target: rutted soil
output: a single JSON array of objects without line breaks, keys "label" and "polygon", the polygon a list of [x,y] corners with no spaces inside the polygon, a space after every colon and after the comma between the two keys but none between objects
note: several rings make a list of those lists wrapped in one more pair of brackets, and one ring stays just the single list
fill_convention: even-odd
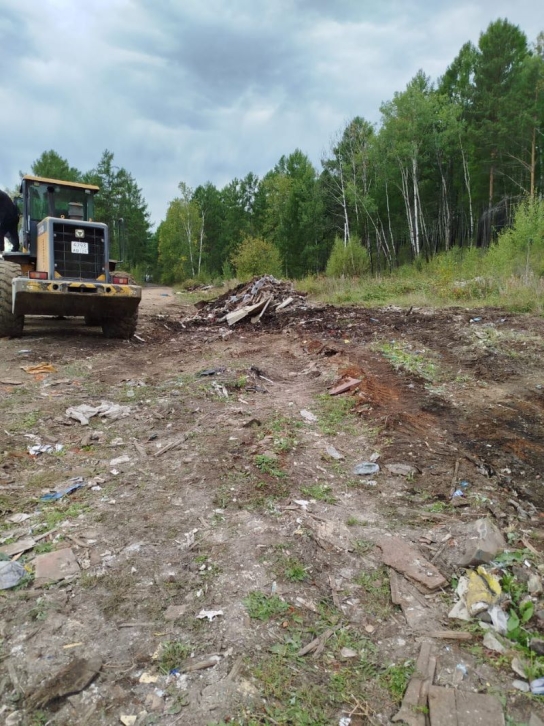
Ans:
[{"label": "rutted soil", "polygon": [[[315,307],[227,327],[182,323],[192,308],[166,288],[145,287],[137,336],[133,341],[110,341],[77,320],[34,319],[19,340],[0,340],[0,539],[45,535],[18,560],[28,568],[28,583],[0,594],[0,701],[8,723],[113,724],[134,715],[139,723],[202,725],[212,723],[335,723],[350,715],[352,725],[387,723],[398,708],[398,694],[388,685],[387,666],[414,663],[424,634],[409,629],[400,610],[392,606],[376,540],[388,531],[419,545],[431,559],[437,532],[450,523],[491,516],[516,548],[530,542],[539,554],[542,534],[544,435],[543,318],[491,309],[412,310]],[[510,687],[515,675],[482,650],[480,634],[473,644],[437,643],[437,683],[456,686],[456,664],[465,663],[468,674],[459,687],[506,694],[508,715],[521,724],[544,709]],[[28,707],[37,688],[73,658],[102,657],[101,671],[90,686],[37,710]],[[71,546],[80,567],[80,576],[39,589],[31,579],[35,554]],[[105,400],[131,407],[128,417],[112,420],[94,417],[86,427],[66,416],[66,408]],[[427,599],[430,629],[456,627],[446,618],[453,596],[449,588]],[[51,504],[39,502],[42,495],[79,475],[87,485]],[[328,629],[334,630],[319,656],[286,657]],[[381,470],[371,481],[353,474],[356,463],[375,459]],[[327,391],[347,375],[361,381],[352,391],[333,398]],[[282,608],[259,619],[252,607],[268,597]],[[61,443],[61,452],[29,456],[28,445]],[[345,647],[367,654],[358,670],[341,653]],[[453,507],[452,492],[463,479],[469,484],[461,507]],[[411,465],[416,474],[405,476],[389,473],[389,464]],[[21,368],[49,362],[55,371],[32,375]],[[7,522],[17,512],[33,515],[20,525]],[[329,454],[331,445],[344,457],[338,461]],[[301,411],[313,412],[317,420],[308,422]],[[209,668],[191,668],[207,659]]]}]

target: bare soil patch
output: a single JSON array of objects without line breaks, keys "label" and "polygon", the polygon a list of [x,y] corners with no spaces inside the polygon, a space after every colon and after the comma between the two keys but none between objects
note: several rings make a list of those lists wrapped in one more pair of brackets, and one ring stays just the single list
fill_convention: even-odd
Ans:
[{"label": "bare soil patch", "polygon": [[[531,552],[531,572],[541,573],[544,439],[543,318],[491,309],[412,310],[315,307],[282,311],[253,325],[247,318],[232,327],[195,317],[195,309],[167,287],[145,287],[136,341],[107,340],[77,320],[30,320],[20,340],[0,340],[0,537],[4,545],[32,537],[36,544],[16,557],[28,573],[19,587],[0,591],[0,692],[3,718],[14,724],[277,724],[335,724],[348,717],[353,725],[388,723],[397,710],[423,641],[434,631],[455,629],[473,633],[471,642],[432,640],[437,663],[435,685],[501,695],[510,723],[528,723],[531,712],[544,716],[538,701],[512,688],[511,655],[501,656],[482,647],[483,629],[447,619],[454,598],[450,578],[454,573],[438,555],[445,532],[461,523],[487,516],[501,529],[512,549]],[[422,596],[425,628],[409,626],[400,608],[391,601],[388,572],[376,543],[386,535],[400,536],[443,570],[448,586]],[[40,588],[32,581],[36,556],[70,547],[81,570],[78,575]],[[87,427],[66,416],[66,408],[104,401],[129,407],[128,415],[113,420],[95,415]],[[57,696],[49,701],[39,689],[74,660],[83,673],[79,692],[64,692],[56,679]],[[40,501],[45,493],[63,488],[77,476],[84,485],[54,502]],[[354,466],[362,461],[375,461],[381,469],[373,477],[356,476]],[[328,389],[349,377],[361,381],[347,393],[332,397]],[[62,445],[62,450],[30,455],[29,445]],[[54,371],[31,374],[22,368],[51,363]],[[535,613],[543,609],[538,594],[533,598]],[[304,655],[300,653],[317,637],[319,643]],[[466,481],[463,498],[451,496]],[[540,628],[536,614],[530,623],[534,633]],[[16,514],[32,515],[23,521],[13,521]]]}]

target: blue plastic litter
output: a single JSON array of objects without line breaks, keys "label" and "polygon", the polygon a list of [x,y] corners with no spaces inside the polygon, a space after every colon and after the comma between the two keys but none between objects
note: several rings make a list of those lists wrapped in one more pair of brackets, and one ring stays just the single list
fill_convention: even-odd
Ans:
[{"label": "blue plastic litter", "polygon": [[62,490],[51,492],[42,496],[40,501],[53,501],[61,499],[62,497],[71,493],[76,490],[86,486],[81,478],[78,478],[72,485]]},{"label": "blue plastic litter", "polygon": [[537,679],[530,682],[530,688],[532,693],[536,695],[544,695],[544,678],[541,677]]},{"label": "blue plastic litter", "polygon": [[464,496],[464,492],[460,489],[458,489],[453,493],[452,498],[457,497],[462,497]]},{"label": "blue plastic litter", "polygon": [[470,483],[468,481],[464,480],[460,482],[460,486],[461,488],[465,488],[470,486]]},{"label": "blue plastic litter", "polygon": [[354,470],[354,474],[358,475],[363,476],[371,475],[379,472],[380,468],[378,464],[371,462],[361,462],[355,466]]},{"label": "blue plastic litter", "polygon": [[175,668],[169,671],[169,675],[179,675],[180,673],[179,669],[177,668]]}]

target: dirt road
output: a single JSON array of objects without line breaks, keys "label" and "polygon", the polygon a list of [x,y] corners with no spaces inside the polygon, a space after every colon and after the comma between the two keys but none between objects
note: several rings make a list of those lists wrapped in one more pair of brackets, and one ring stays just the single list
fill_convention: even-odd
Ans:
[{"label": "dirt road", "polygon": [[[509,659],[482,648],[482,630],[447,619],[454,597],[449,583],[437,593],[422,596],[425,627],[408,626],[401,609],[391,603],[388,572],[376,543],[385,533],[400,537],[442,568],[439,552],[451,526],[487,515],[501,528],[512,548],[533,548],[533,571],[541,561],[544,433],[543,319],[496,310],[417,310],[316,307],[253,324],[194,326],[181,321],[191,308],[168,288],[148,287],[144,291],[137,336],[133,341],[107,340],[77,320],[29,322],[21,340],[0,340],[0,538],[4,546],[31,539],[16,556],[27,572],[18,588],[0,591],[0,712],[9,724],[281,724],[374,724],[387,723],[396,711],[424,638],[431,630],[464,629],[473,633],[472,643],[433,640],[438,665],[435,683],[483,692],[503,692],[510,723],[527,723],[531,711],[543,717],[544,709],[532,698],[513,689]],[[40,557],[60,550],[74,554],[70,576],[45,586],[34,578]],[[98,675],[88,684],[62,687],[62,675],[41,694],[39,687],[77,658],[93,662]],[[86,426],[65,413],[70,408],[104,402],[122,406],[117,417],[94,415]],[[84,485],[59,499],[44,503],[40,497],[75,482]],[[330,396],[330,387],[348,377],[361,381],[345,394]],[[370,477],[356,475],[353,468],[360,462],[378,463],[379,471]],[[29,454],[28,447],[50,444],[53,451]],[[322,639],[304,656],[300,650],[318,636]],[[463,497],[451,497],[463,481]]]}]

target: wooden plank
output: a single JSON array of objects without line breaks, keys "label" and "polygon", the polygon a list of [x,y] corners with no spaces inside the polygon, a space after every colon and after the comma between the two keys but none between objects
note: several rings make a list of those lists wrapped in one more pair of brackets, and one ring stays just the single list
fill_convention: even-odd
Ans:
[{"label": "wooden plank", "polygon": [[456,700],[455,696],[456,692],[454,689],[435,686],[430,686],[428,695],[429,711],[431,726],[459,726],[457,719]]},{"label": "wooden plank", "polygon": [[425,726],[426,722],[425,718],[424,707],[426,706],[428,689],[433,680],[436,666],[436,658],[431,656],[432,643],[427,642],[423,642],[420,651],[416,665],[416,669],[407,687],[400,710],[391,720],[394,722],[402,722],[408,724],[408,726]]}]

